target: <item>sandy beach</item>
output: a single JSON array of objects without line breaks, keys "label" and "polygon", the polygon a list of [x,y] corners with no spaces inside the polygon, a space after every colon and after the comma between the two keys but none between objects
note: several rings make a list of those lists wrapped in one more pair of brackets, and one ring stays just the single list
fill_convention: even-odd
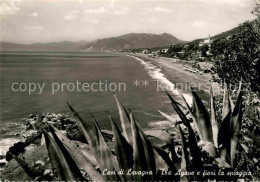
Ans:
[{"label": "sandy beach", "polygon": [[[162,69],[162,73],[164,73],[167,78],[176,85],[177,90],[181,92],[182,93],[190,94],[190,87],[194,87],[195,88],[202,99],[207,99],[210,87],[210,81],[212,77],[210,73],[203,73],[202,75],[197,73],[192,73],[188,71],[184,70],[184,66],[187,67],[192,67],[190,65],[182,63],[178,59],[172,58],[161,57],[155,58],[148,57],[148,55],[142,54],[134,54],[134,56],[138,57],[146,61],[148,61],[156,65],[157,66]],[[211,82],[213,88],[214,89],[216,94],[220,89],[219,84],[215,83],[216,82]]]}]

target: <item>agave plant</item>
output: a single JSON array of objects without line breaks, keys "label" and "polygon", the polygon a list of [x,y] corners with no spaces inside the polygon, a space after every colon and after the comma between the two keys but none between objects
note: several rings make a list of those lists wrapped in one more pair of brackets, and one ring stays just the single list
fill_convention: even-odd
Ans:
[{"label": "agave plant", "polygon": [[[182,121],[177,123],[175,118],[159,111],[163,116],[177,126],[181,142],[181,158],[179,159],[176,153],[173,138],[167,141],[169,145],[169,152],[154,144],[145,133],[139,123],[135,120],[134,115],[130,110],[129,113],[114,95],[118,108],[122,133],[111,115],[108,116],[112,126],[114,152],[109,148],[108,144],[105,140],[97,121],[93,118],[89,121],[84,120],[74,109],[68,102],[68,106],[76,119],[76,123],[87,140],[88,144],[85,144],[85,148],[76,147],[73,142],[63,135],[60,131],[50,124],[43,128],[43,134],[54,172],[58,175],[59,180],[68,181],[84,181],[88,180],[95,181],[154,181],[158,180],[177,181],[187,181],[196,179],[200,181],[204,180],[202,176],[194,176],[194,177],[178,175],[180,172],[197,171],[202,172],[204,168],[201,152],[203,150],[207,152],[218,161],[221,165],[234,166],[234,161],[237,150],[238,140],[238,134],[241,127],[242,115],[241,113],[242,101],[241,82],[239,92],[235,105],[228,94],[227,86],[224,88],[225,94],[223,101],[222,118],[222,122],[218,124],[212,88],[210,94],[210,114],[194,90],[192,90],[193,102],[193,107],[190,106],[183,97],[186,106],[190,116],[189,118],[183,111],[184,107],[172,98],[170,94],[166,92],[173,106]],[[169,175],[161,175],[160,171],[167,171]],[[28,170],[24,164],[27,174]]]},{"label": "agave plant", "polygon": [[[178,159],[173,146],[169,147],[171,150],[171,157],[169,157],[168,153],[163,149],[154,144],[148,137],[135,119],[133,114],[130,110],[129,113],[120,102],[114,94],[120,117],[120,121],[123,132],[121,133],[120,129],[114,120],[111,115],[108,116],[112,126],[113,135],[114,151],[111,150],[105,140],[97,121],[92,116],[92,120],[88,121],[83,120],[80,116],[68,102],[68,105],[73,114],[76,119],[77,124],[88,142],[88,153],[84,152],[79,148],[74,146],[72,142],[53,126],[49,125],[43,130],[46,146],[49,153],[53,168],[57,173],[60,180],[70,181],[71,180],[85,180],[89,179],[93,181],[145,181],[149,180],[153,181],[161,179],[159,171],[163,170],[168,171],[176,172],[180,169],[176,166],[180,166],[180,162]],[[173,144],[172,138],[168,143],[172,146]],[[173,178],[178,178],[178,176]]]},{"label": "agave plant", "polygon": [[[193,164],[198,168],[199,166],[202,167],[201,157],[199,156],[200,147],[205,151],[207,151],[211,157],[215,158],[217,162],[221,165],[234,167],[234,160],[237,152],[238,140],[238,136],[241,128],[242,120],[242,92],[241,90],[242,82],[240,82],[236,103],[234,104],[230,97],[228,91],[226,83],[224,87],[224,92],[222,114],[221,122],[219,124],[216,115],[216,108],[212,88],[212,86],[210,90],[210,114],[207,110],[205,106],[202,101],[197,94],[193,89],[191,90],[193,99],[193,105],[192,109],[186,101],[184,97],[183,98],[191,117],[189,118],[187,117],[178,105],[176,101],[172,98],[170,94],[166,92],[171,101],[172,105],[178,114],[183,123],[188,130],[189,140],[189,147],[191,156],[193,160]],[[176,123],[176,120],[173,120],[171,116],[161,112],[164,117],[169,120]],[[189,158],[184,156],[186,163],[190,162]],[[187,147],[184,145],[185,141],[182,137],[182,147]],[[191,123],[195,126],[193,128],[190,123]],[[184,154],[188,152],[183,151]]]}]

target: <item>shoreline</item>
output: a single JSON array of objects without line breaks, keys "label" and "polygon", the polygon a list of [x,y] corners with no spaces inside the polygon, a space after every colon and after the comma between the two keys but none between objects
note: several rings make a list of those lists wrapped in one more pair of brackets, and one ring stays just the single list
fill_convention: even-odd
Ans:
[{"label": "shoreline", "polygon": [[194,73],[189,72],[185,70],[184,71],[184,64],[187,68],[189,66],[185,64],[179,63],[181,62],[177,59],[164,57],[153,58],[146,56],[148,55],[140,54],[130,54],[128,55],[134,56],[148,62],[150,62],[155,65],[159,68],[161,69],[161,73],[165,74],[166,78],[170,81],[175,85],[176,85],[176,90],[181,93],[191,95],[190,86],[194,87],[196,91],[203,101],[204,100],[208,100],[209,96],[210,84],[211,83],[214,91],[214,93],[218,93],[221,89],[220,85],[216,82],[212,82],[211,81],[212,77],[210,73],[203,73],[202,75]]}]

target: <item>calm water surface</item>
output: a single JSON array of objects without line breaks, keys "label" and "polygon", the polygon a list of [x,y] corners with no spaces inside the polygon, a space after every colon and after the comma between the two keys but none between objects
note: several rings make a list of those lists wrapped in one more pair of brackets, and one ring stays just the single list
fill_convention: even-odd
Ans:
[{"label": "calm water surface", "polygon": [[[110,127],[107,118],[108,111],[114,118],[118,119],[117,109],[112,92],[108,91],[103,92],[101,91],[68,91],[67,89],[52,94],[52,83],[77,83],[97,83],[100,81],[103,83],[124,83],[126,86],[126,91],[115,91],[118,97],[125,106],[127,108],[131,109],[139,122],[143,125],[150,121],[159,120],[163,119],[156,110],[159,109],[168,112],[172,112],[167,99],[163,92],[157,92],[157,82],[148,74],[149,70],[145,69],[144,65],[132,57],[112,54],[96,53],[82,53],[78,54],[68,53],[15,53],[10,54],[1,54],[0,61],[0,124],[15,122],[20,122],[20,119],[26,117],[32,113],[38,114],[45,113],[70,113],[66,102],[69,102],[85,119],[89,118],[91,113],[97,118],[102,127]],[[39,87],[35,92],[31,93],[18,91],[19,92],[12,91],[11,87],[13,83],[32,83],[45,84],[43,92],[39,95]],[[140,85],[137,88],[132,82],[136,80],[140,81]],[[148,86],[141,85],[144,80],[150,81]]]}]

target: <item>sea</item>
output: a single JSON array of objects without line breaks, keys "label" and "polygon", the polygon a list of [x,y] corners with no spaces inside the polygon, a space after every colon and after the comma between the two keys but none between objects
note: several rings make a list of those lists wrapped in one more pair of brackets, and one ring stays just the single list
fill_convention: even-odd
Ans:
[{"label": "sea", "polygon": [[[72,117],[67,102],[87,121],[92,114],[97,119],[102,129],[110,129],[110,123],[108,119],[108,114],[111,114],[114,119],[119,123],[119,118],[116,104],[113,94],[114,92],[125,108],[132,111],[137,121],[145,128],[151,127],[150,123],[159,123],[165,120],[158,111],[159,110],[169,114],[175,114],[168,98],[162,88],[165,87],[174,87],[173,83],[169,81],[160,68],[152,63],[131,55],[126,55],[114,53],[58,52],[0,52],[0,59],[0,155],[4,155],[10,146],[21,139],[20,132],[25,129],[25,122],[23,118],[27,118],[31,114],[54,113],[61,113]],[[173,95],[179,95],[178,91],[171,89]]]}]

